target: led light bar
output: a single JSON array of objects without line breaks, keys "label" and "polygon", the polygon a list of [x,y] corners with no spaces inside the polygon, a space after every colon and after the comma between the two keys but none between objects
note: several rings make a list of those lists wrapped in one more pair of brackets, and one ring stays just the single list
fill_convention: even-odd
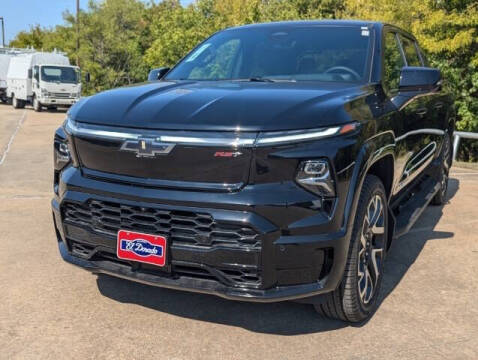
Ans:
[{"label": "led light bar", "polygon": [[178,144],[210,146],[236,147],[248,147],[272,145],[278,145],[306,141],[315,140],[326,137],[345,134],[356,129],[359,123],[351,123],[341,126],[336,126],[325,128],[301,130],[273,132],[262,132],[258,134],[251,132],[235,133],[237,132],[218,132],[196,131],[188,133],[180,131],[162,131],[162,135],[155,130],[140,130],[124,128],[119,128],[124,131],[118,131],[118,128],[110,127],[111,130],[107,130],[107,127],[94,125],[76,123],[68,117],[65,123],[65,129],[67,133],[74,135],[89,137],[95,137],[108,139],[125,140],[145,138],[151,138],[158,141]]},{"label": "led light bar", "polygon": [[319,129],[315,130],[297,131],[274,133],[262,133],[258,138],[255,143],[258,145],[267,145],[274,144],[289,143],[307,140],[311,140],[321,138],[338,134],[340,130],[340,127],[329,127],[331,128]]}]

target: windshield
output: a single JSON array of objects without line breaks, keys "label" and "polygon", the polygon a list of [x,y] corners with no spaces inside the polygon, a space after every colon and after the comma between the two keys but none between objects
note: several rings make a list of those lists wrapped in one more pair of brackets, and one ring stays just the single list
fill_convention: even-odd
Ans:
[{"label": "windshield", "polygon": [[75,84],[78,83],[79,75],[79,71],[76,69],[71,67],[53,66],[41,66],[41,77],[42,81],[48,82],[67,83]]},{"label": "windshield", "polygon": [[205,80],[210,81],[221,80],[278,81],[307,81],[362,82],[368,80],[368,64],[370,40],[370,31],[357,26],[337,26],[310,25],[298,27],[282,26],[247,27],[223,31],[216,34],[197,47],[166,76],[166,80]]}]

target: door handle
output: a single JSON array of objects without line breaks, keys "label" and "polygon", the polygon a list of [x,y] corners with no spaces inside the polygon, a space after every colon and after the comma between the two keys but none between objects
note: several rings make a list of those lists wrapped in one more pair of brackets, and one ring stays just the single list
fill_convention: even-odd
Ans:
[{"label": "door handle", "polygon": [[426,108],[420,108],[422,109],[418,109],[416,112],[416,114],[420,116],[424,116],[428,111],[428,109]]}]

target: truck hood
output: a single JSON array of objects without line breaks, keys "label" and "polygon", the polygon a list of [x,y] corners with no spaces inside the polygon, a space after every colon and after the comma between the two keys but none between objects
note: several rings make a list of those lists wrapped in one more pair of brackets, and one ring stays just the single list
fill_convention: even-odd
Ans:
[{"label": "truck hood", "polygon": [[[287,130],[313,128],[344,123],[358,119],[352,118],[352,113],[366,115],[363,110],[370,111],[364,100],[365,95],[372,93],[373,89],[368,85],[337,84],[312,82],[282,83],[243,82],[231,81],[201,82],[181,81],[175,82],[159,81],[157,82],[121,88],[100,93],[94,96],[83,99],[70,110],[70,117],[75,121],[92,124],[149,129],[177,130],[244,131],[264,131]],[[353,111],[356,106],[361,107],[360,111]]]}]

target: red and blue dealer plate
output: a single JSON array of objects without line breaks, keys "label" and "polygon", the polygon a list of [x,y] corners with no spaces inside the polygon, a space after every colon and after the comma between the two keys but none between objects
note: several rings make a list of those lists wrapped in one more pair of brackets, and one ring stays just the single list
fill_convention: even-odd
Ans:
[{"label": "red and blue dealer plate", "polygon": [[161,266],[165,266],[166,262],[166,247],[167,239],[161,236],[140,233],[124,230],[119,230],[117,237],[117,257],[121,259],[136,261]]}]

